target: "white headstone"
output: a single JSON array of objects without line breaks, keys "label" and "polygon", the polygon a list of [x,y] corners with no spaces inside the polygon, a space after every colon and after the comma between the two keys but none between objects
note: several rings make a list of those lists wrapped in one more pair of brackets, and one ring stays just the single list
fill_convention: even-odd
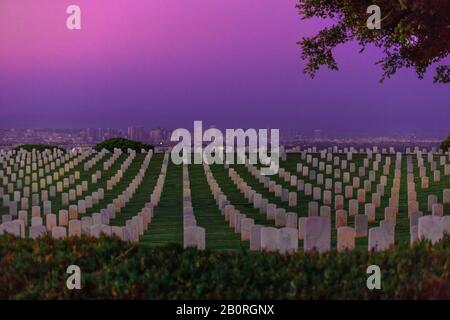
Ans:
[{"label": "white headstone", "polygon": [[330,250],[331,244],[331,221],[329,218],[317,216],[318,217],[308,217],[305,222],[304,248],[305,252],[313,251],[317,251],[320,253]]},{"label": "white headstone", "polygon": [[443,238],[443,232],[442,217],[436,216],[428,215],[419,218],[418,223],[418,238],[422,240],[423,239],[431,241],[433,244],[439,241]]}]

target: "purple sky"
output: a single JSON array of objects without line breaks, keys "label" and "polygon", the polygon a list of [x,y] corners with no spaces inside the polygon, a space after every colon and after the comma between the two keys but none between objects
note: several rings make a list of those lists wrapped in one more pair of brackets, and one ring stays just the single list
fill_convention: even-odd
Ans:
[{"label": "purple sky", "polygon": [[[421,82],[412,70],[403,71],[383,84],[378,83],[381,71],[374,63],[380,56],[377,50],[369,50],[364,54],[358,54],[358,48],[352,44],[341,46],[336,53],[340,72],[324,70],[313,80],[302,74],[303,63],[300,59],[300,48],[295,43],[304,36],[312,35],[326,24],[321,21],[302,21],[295,8],[294,0],[29,0],[0,0],[0,127],[124,127],[132,125],[192,128],[194,119],[224,127],[273,127],[299,129],[307,132],[319,127],[326,133],[360,134],[373,133],[415,132],[445,135],[450,131],[450,91],[447,85],[432,85],[432,72]],[[82,31],[66,30],[66,6],[77,3],[82,9]]]}]

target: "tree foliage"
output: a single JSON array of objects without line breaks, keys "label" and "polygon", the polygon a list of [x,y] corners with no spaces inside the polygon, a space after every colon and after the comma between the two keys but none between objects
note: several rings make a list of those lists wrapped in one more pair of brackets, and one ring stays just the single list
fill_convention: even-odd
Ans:
[{"label": "tree foliage", "polygon": [[138,153],[140,153],[142,149],[146,150],[147,151],[152,150],[155,148],[151,145],[145,144],[140,142],[126,139],[122,138],[111,138],[113,139],[106,140],[94,146],[95,150],[100,151],[103,149],[107,149],[108,151],[113,152],[115,148],[120,149],[124,152],[127,152],[129,148],[130,149],[134,150]]},{"label": "tree foliage", "polygon": [[442,142],[440,146],[441,149],[445,151],[449,150],[450,148],[450,133],[447,138],[443,141]]},{"label": "tree foliage", "polygon": [[[450,0],[299,0],[297,7],[303,20],[315,17],[337,21],[333,26],[322,29],[318,34],[311,37],[305,37],[299,43],[302,49],[302,59],[307,61],[304,72],[313,78],[319,69],[324,66],[332,70],[338,70],[338,66],[332,52],[338,45],[351,41],[356,41],[361,47],[360,53],[370,44],[382,49],[383,53],[383,58],[375,63],[381,65],[382,71],[381,81],[391,77],[401,68],[414,68],[421,80],[430,65],[442,63],[436,67],[434,81],[436,83],[450,83],[450,67],[442,62],[448,55],[450,47]],[[381,9],[381,30],[371,30],[365,25],[368,17],[367,8],[371,5],[378,5]]]}]

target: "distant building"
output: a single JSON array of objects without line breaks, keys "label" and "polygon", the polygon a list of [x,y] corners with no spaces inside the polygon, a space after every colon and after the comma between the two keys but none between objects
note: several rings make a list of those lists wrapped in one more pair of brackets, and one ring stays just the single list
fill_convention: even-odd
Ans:
[{"label": "distant building", "polygon": [[164,139],[163,134],[163,130],[160,128],[156,128],[154,129],[150,129],[149,134],[149,140],[150,144],[157,145],[161,144],[162,143]]},{"label": "distant building", "polygon": [[85,140],[91,142],[96,142],[100,140],[99,135],[99,129],[93,128],[87,128],[85,132]]},{"label": "distant building", "polygon": [[319,129],[315,129],[313,135],[313,137],[314,141],[318,141],[322,140],[322,131]]},{"label": "distant building", "polygon": [[135,128],[133,127],[128,127],[127,132],[127,136],[129,139],[133,139],[133,138],[135,135]]},{"label": "distant building", "polygon": [[144,127],[129,127],[127,131],[128,131],[128,139],[129,139],[142,142],[148,142],[148,138],[147,131]]},{"label": "distant building", "polygon": [[120,130],[111,128],[103,128],[99,129],[99,139],[102,141],[107,140],[113,138],[124,137],[123,133]]}]

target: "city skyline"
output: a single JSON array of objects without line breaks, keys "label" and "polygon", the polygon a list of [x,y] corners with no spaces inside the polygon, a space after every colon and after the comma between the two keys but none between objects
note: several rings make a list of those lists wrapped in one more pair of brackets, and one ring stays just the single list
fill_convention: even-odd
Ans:
[{"label": "city skyline", "polygon": [[[153,126],[133,125],[128,125],[121,127],[110,127],[106,126],[94,127],[64,128],[40,127],[0,127],[0,135],[2,131],[17,131],[58,132],[97,132],[119,132],[124,136],[131,138],[136,137],[137,141],[142,136],[148,137],[147,136],[156,130],[167,132],[171,132],[180,128],[170,127],[164,127],[160,125]],[[423,134],[423,133],[412,131],[398,131],[386,132],[382,134],[362,134],[356,135],[343,133],[337,134],[331,131],[327,131],[327,128],[317,128],[309,130],[286,128],[274,128],[270,126],[263,126],[260,128],[269,129],[280,129],[280,134],[289,135],[301,135],[313,139],[325,139],[342,138],[365,138],[388,137],[392,138],[399,137],[424,138],[436,138],[447,137],[447,133],[442,136],[428,132]],[[242,130],[255,129],[250,127],[232,128],[221,127],[214,124],[206,123],[203,128],[203,132],[210,128],[216,128],[220,130],[231,130],[244,129]],[[188,127],[184,128],[190,132],[193,132],[193,128]]]},{"label": "city skyline", "polygon": [[378,82],[381,71],[374,63],[380,56],[379,50],[372,48],[360,55],[356,44],[352,43],[338,48],[336,55],[340,68],[338,72],[322,70],[313,81],[301,73],[304,63],[300,58],[300,47],[295,43],[303,37],[313,34],[331,22],[318,20],[302,21],[295,8],[296,0],[281,2],[272,0],[191,2],[154,0],[150,2],[134,1],[76,1],[83,11],[83,29],[78,31],[67,31],[65,24],[67,2],[8,0],[0,2],[0,21],[2,49],[0,53],[1,118],[0,127],[52,128],[119,127],[125,123],[146,127],[190,128],[195,119],[227,128],[266,127],[312,131],[318,127],[330,134],[353,135],[375,135],[412,132],[446,137],[450,126],[450,92],[447,86],[432,83],[432,71],[420,81],[412,70],[403,70],[382,84]]},{"label": "city skyline", "polygon": [[[113,138],[125,138],[157,146],[164,147],[173,146],[178,141],[171,141],[172,130],[164,128],[129,127],[120,129],[104,128],[62,129],[0,129],[0,148],[9,148],[24,144],[48,144],[66,148],[87,147],[91,147],[103,141]],[[280,131],[280,142],[284,145],[292,147],[299,146],[310,146],[315,145],[320,147],[358,145],[366,147],[369,146],[392,147],[404,148],[413,146],[428,147],[438,147],[443,138],[430,136],[420,136],[413,134],[405,134],[373,136],[341,136],[330,135],[318,128],[313,131],[304,133],[297,131]],[[204,128],[205,131],[208,127],[216,127],[212,125]]]}]

